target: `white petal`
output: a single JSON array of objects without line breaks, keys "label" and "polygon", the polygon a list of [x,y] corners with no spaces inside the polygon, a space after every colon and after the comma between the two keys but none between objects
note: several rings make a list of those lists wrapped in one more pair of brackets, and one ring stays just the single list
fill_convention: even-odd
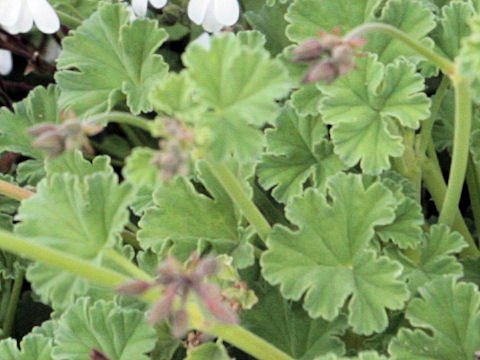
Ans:
[{"label": "white petal", "polygon": [[52,63],[56,61],[56,60],[60,54],[62,49],[61,47],[55,40],[51,39],[47,44],[45,51],[43,56],[45,60]]},{"label": "white petal", "polygon": [[145,16],[147,12],[148,0],[132,0],[132,7],[137,16],[143,17]]},{"label": "white petal", "polygon": [[206,32],[204,32],[191,43],[195,44],[198,44],[204,48],[208,50],[211,46],[211,35]]},{"label": "white petal", "polygon": [[132,7],[133,6],[128,5],[127,8],[128,13],[129,11],[129,21],[132,22],[137,19],[137,17]]},{"label": "white petal", "polygon": [[240,11],[239,7],[238,0],[214,0],[214,14],[217,21],[226,26],[230,26],[234,24],[238,21]]},{"label": "white petal", "polygon": [[202,24],[204,20],[211,0],[190,0],[187,12],[189,17],[194,23],[198,25]]},{"label": "white petal", "polygon": [[33,16],[35,24],[40,31],[47,34],[51,34],[57,32],[60,27],[60,21],[58,16],[52,6],[48,2],[47,0],[27,0],[28,5],[31,12]]},{"label": "white petal", "polygon": [[22,8],[24,4],[24,0],[14,0],[16,1],[8,0],[0,0],[0,25],[7,27],[14,26],[20,16]]},{"label": "white petal", "polygon": [[224,24],[220,23],[215,16],[214,11],[214,3],[212,0],[209,5],[203,22],[202,25],[205,31],[210,32],[216,32],[220,31]]},{"label": "white petal", "polygon": [[166,5],[167,1],[168,0],[150,0],[150,3],[153,7],[158,9],[164,7]]},{"label": "white petal", "polygon": [[14,34],[29,32],[32,29],[33,25],[33,17],[27,6],[26,5],[22,7],[22,10],[19,17],[14,25],[6,27],[5,28],[9,33]]},{"label": "white petal", "polygon": [[12,56],[10,51],[2,49],[0,49],[0,74],[2,75],[6,75],[10,73],[12,69],[13,65]]}]

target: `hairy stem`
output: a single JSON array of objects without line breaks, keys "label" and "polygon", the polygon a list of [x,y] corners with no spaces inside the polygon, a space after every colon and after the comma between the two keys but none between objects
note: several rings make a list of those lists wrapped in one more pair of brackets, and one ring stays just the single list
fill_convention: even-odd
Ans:
[{"label": "hairy stem", "polygon": [[28,190],[22,188],[18,186],[14,185],[2,180],[0,180],[0,194],[11,198],[19,201],[24,200],[34,195],[34,193]]},{"label": "hairy stem", "polygon": [[453,79],[453,84],[455,91],[455,126],[453,150],[447,190],[441,212],[440,211],[439,222],[447,225],[451,227],[455,219],[457,209],[465,179],[469,152],[469,142],[471,126],[471,117],[472,113],[471,106],[471,96],[469,82],[465,79],[458,77]]},{"label": "hairy stem", "polygon": [[3,325],[3,329],[2,327],[3,332],[2,336],[5,338],[10,337],[15,317],[17,307],[20,295],[24,280],[25,272],[22,268],[18,272],[15,278],[13,287],[10,296],[8,305],[5,319]]},{"label": "hairy stem", "polygon": [[344,37],[346,41],[358,38],[367,33],[376,32],[386,33],[401,41],[413,49],[419,54],[423,56],[439,67],[442,71],[444,73],[450,76],[455,72],[455,64],[448,59],[425,47],[421,43],[410,37],[410,35],[390,25],[382,23],[366,23],[354,29]]},{"label": "hairy stem", "polygon": [[271,226],[253,202],[247,195],[239,182],[231,172],[227,166],[211,162],[208,163],[213,174],[222,185],[233,201],[240,209],[242,213],[249,222],[254,228],[262,240],[265,242],[268,235],[271,231]]},{"label": "hairy stem", "polygon": [[106,249],[105,252],[105,257],[113,262],[119,266],[128,273],[135,278],[148,281],[153,281],[153,278],[148,274],[142,270],[129,260],[115,250],[113,249]]},{"label": "hairy stem", "polygon": [[87,120],[97,123],[101,124],[105,123],[114,122],[120,124],[125,124],[133,126],[141,129],[147,132],[151,133],[151,127],[150,123],[147,119],[127,113],[122,112],[118,112],[114,112],[104,113],[92,116]]}]

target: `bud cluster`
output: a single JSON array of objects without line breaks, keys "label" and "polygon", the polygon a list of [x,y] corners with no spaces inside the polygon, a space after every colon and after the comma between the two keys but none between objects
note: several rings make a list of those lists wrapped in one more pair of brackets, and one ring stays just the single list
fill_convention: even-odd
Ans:
[{"label": "bud cluster", "polygon": [[85,153],[89,154],[93,154],[93,150],[88,141],[88,136],[92,136],[102,132],[105,126],[89,121],[80,121],[70,114],[71,118],[59,124],[47,123],[41,123],[30,128],[27,132],[36,138],[32,141],[32,146],[46,151],[50,157],[55,157],[60,155],[66,151],[79,148]]},{"label": "bud cluster", "polygon": [[356,55],[356,48],[363,46],[367,40],[359,39],[346,40],[340,36],[340,32],[339,28],[335,28],[331,34],[326,32],[320,31],[318,37],[307,40],[301,44],[294,50],[293,62],[312,62],[314,63],[302,80],[303,83],[310,83],[320,81],[330,83],[340,76],[347,74],[355,68],[355,64],[354,59]]},{"label": "bud cluster", "polygon": [[171,321],[173,334],[178,337],[182,336],[189,327],[189,320],[186,305],[190,293],[194,293],[205,309],[218,320],[228,324],[235,324],[239,321],[235,311],[224,302],[220,289],[216,284],[205,282],[206,278],[217,273],[218,269],[217,259],[209,256],[203,259],[194,254],[186,267],[170,255],[157,269],[160,278],[152,282],[148,282],[141,280],[136,280],[120,285],[116,290],[121,293],[131,295],[141,294],[153,287],[162,287],[162,298],[153,305],[147,316],[149,322],[154,324],[167,319]]}]

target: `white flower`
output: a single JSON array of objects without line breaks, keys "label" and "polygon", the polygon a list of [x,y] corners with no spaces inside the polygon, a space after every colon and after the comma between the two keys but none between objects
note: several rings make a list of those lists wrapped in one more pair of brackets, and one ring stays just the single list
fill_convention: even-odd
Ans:
[{"label": "white flower", "polygon": [[225,26],[230,26],[234,24],[238,21],[240,12],[238,0],[190,0],[188,7],[188,15],[191,20],[198,25],[202,25],[205,30],[209,32],[216,32]]},{"label": "white flower", "polygon": [[0,49],[0,75],[6,75],[10,73],[12,69],[13,66],[12,55],[10,51],[2,49]]},{"label": "white flower", "polygon": [[132,0],[131,3],[134,11],[137,16],[141,16],[141,17],[145,16],[147,12],[148,2],[155,8],[159,9],[165,6],[167,2],[167,0]]},{"label": "white flower", "polygon": [[0,0],[0,24],[9,32],[13,34],[22,33],[30,31],[34,23],[40,31],[49,34],[54,33],[60,29],[60,21],[55,11],[47,0]]},{"label": "white flower", "polygon": [[197,44],[208,50],[210,49],[211,45],[211,36],[209,33],[205,32],[204,32],[193,41],[192,43]]}]

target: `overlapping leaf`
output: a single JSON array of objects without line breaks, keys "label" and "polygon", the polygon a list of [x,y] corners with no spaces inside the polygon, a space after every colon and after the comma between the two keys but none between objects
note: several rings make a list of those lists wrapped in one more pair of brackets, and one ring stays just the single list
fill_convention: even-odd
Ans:
[{"label": "overlapping leaf", "polygon": [[255,292],[259,299],[259,303],[254,306],[252,310],[247,311],[242,314],[242,324],[248,329],[277,347],[296,359],[306,360],[331,352],[337,354],[343,354],[345,350],[343,342],[338,338],[346,329],[346,319],[342,316],[330,322],[320,319],[312,320],[298,303],[292,303],[284,300],[278,290],[267,286],[260,288],[255,288]]},{"label": "overlapping leaf", "polygon": [[145,19],[138,19],[132,22],[128,21],[130,15],[123,4],[113,4],[101,3],[98,10],[77,29],[74,34],[63,41],[63,50],[57,62],[59,70],[56,75],[56,79],[62,91],[60,101],[61,107],[72,109],[78,114],[91,114],[110,110],[118,103],[126,98],[127,105],[133,113],[153,110],[148,98],[148,93],[155,82],[160,80],[164,77],[168,67],[160,55],[154,54],[166,39],[168,35],[163,29],[159,29],[155,22]]},{"label": "overlapping leaf", "polygon": [[33,137],[27,133],[27,129],[42,122],[56,123],[60,122],[57,105],[59,94],[58,87],[51,85],[48,88],[38,87],[31,91],[26,99],[14,105],[14,112],[9,111],[5,106],[0,111],[0,151],[10,151],[34,158],[39,159],[44,159],[44,153],[39,149],[32,147]]},{"label": "overlapping leaf", "polygon": [[421,286],[432,280],[436,279],[445,275],[450,275],[456,278],[460,277],[463,273],[461,263],[453,256],[468,246],[459,233],[449,231],[448,227],[441,225],[436,225],[431,228],[430,232],[426,234],[422,245],[420,248],[420,258],[415,262],[408,258],[399,251],[391,249],[388,254],[396,260],[402,263],[404,270],[403,276],[408,282],[409,287],[413,293]]},{"label": "overlapping leaf", "polygon": [[55,345],[53,353],[56,360],[83,360],[88,359],[92,350],[96,349],[109,359],[122,360],[146,360],[151,358],[146,354],[154,348],[156,337],[155,329],[148,325],[143,312],[131,309],[124,309],[112,302],[98,301],[94,303],[90,299],[81,298],[59,319],[58,328],[55,333]]},{"label": "overlapping leaf", "polygon": [[425,359],[440,360],[471,360],[480,347],[480,295],[477,288],[473,284],[457,283],[454,277],[443,277],[419,289],[422,298],[413,299],[407,309],[406,316],[412,325],[428,331],[419,330],[402,329],[390,345],[389,351],[396,360],[421,360]]},{"label": "overlapping leaf", "polygon": [[378,257],[369,244],[374,232],[374,226],[390,224],[394,220],[395,200],[393,194],[378,181],[365,188],[359,175],[340,174],[330,178],[327,183],[328,195],[332,200],[328,202],[326,194],[321,194],[318,190],[308,189],[303,197],[294,199],[287,207],[287,215],[290,221],[299,227],[299,231],[292,231],[282,226],[276,226],[268,241],[268,250],[261,259],[262,271],[266,280],[275,285],[279,284],[282,294],[289,299],[297,300],[304,295],[304,307],[314,319],[320,316],[328,320],[334,320],[347,300],[349,312],[348,321],[356,333],[369,334],[383,330],[389,324],[385,309],[400,309],[408,296],[406,285],[398,279],[402,269],[400,265],[383,256]]},{"label": "overlapping leaf", "polygon": [[474,97],[477,102],[480,100],[480,80],[479,76],[480,72],[480,58],[477,56],[480,49],[480,37],[477,35],[480,34],[480,13],[478,13],[470,19],[469,23],[471,32],[470,36],[466,37],[462,43],[462,46],[460,50],[458,62],[460,74],[471,81],[471,85]]},{"label": "overlapping leaf", "polygon": [[189,351],[185,360],[229,360],[231,359],[228,354],[223,344],[219,343],[208,342],[208,343],[202,345],[194,348]]},{"label": "overlapping leaf", "polygon": [[385,66],[377,60],[376,56],[370,55],[356,61],[358,69],[346,76],[339,78],[333,85],[321,87],[325,95],[321,104],[321,112],[325,123],[332,125],[331,135],[335,147],[335,151],[347,165],[352,166],[359,162],[364,172],[368,173],[377,174],[390,167],[390,157],[398,157],[402,155],[404,149],[401,136],[397,135],[403,128],[418,129],[419,121],[429,116],[429,100],[422,91],[424,87],[423,80],[413,65],[402,60],[398,60]]},{"label": "overlapping leaf", "polygon": [[263,187],[267,189],[273,187],[273,197],[282,202],[286,202],[294,196],[301,193],[304,185],[309,178],[313,177],[314,186],[322,187],[328,176],[333,175],[346,167],[333,152],[331,143],[325,138],[326,130],[319,117],[301,117],[295,114],[292,108],[287,107],[277,121],[275,129],[267,133],[268,150],[258,167],[258,176]]},{"label": "overlapping leaf", "polygon": [[32,333],[23,338],[20,344],[20,350],[17,346],[17,341],[11,338],[0,341],[0,359],[5,360],[53,360],[52,351],[52,339],[38,334]]},{"label": "overlapping leaf", "polygon": [[[132,188],[127,184],[119,185],[117,175],[103,171],[80,177],[66,173],[54,174],[39,184],[36,195],[22,202],[17,219],[21,221],[16,228],[17,233],[37,243],[64,251],[86,260],[99,261],[102,248],[114,246],[118,240],[118,234],[128,220],[127,206],[132,197]],[[67,306],[75,297],[97,289],[87,281],[68,273],[60,272],[56,269],[42,264],[35,264],[29,267],[27,276],[36,292],[41,296],[42,300],[61,308]]]},{"label": "overlapping leaf", "polygon": [[271,59],[269,53],[263,48],[264,38],[257,32],[245,32],[235,36],[231,34],[225,34],[213,37],[210,48],[203,47],[197,44],[189,46],[183,56],[183,60],[198,91],[199,99],[211,108],[211,113],[204,117],[199,126],[207,129],[211,134],[208,140],[209,154],[217,159],[225,159],[233,152],[237,154],[240,159],[247,160],[257,157],[263,145],[263,137],[256,128],[274,120],[279,112],[279,108],[275,100],[286,95],[289,88],[288,77],[285,70],[279,61]]}]

